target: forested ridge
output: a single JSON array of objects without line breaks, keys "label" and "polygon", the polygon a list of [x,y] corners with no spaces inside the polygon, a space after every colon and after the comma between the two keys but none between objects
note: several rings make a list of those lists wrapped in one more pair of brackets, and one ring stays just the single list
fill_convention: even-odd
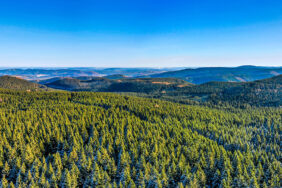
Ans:
[{"label": "forested ridge", "polygon": [[192,106],[159,100],[105,93],[77,92],[33,92],[6,90],[0,90],[0,169],[1,187],[187,187],[281,187],[281,121],[282,109],[267,107],[240,109],[231,107],[225,108],[216,108],[204,106]]},{"label": "forested ridge", "polygon": [[269,78],[275,76],[282,74],[282,67],[264,67],[254,66],[244,65],[246,66],[232,67],[207,67],[191,68],[173,71],[169,71],[158,74],[149,75],[150,77],[157,78],[169,77],[178,78],[182,79],[195,84],[200,84],[212,81],[229,82],[245,82],[252,81]]},{"label": "forested ridge", "polygon": [[53,79],[48,80],[44,80],[40,82],[51,88],[53,88],[71,91],[85,91],[106,92],[129,92],[152,93],[159,93],[166,90],[175,90],[178,86],[184,87],[192,85],[192,84],[182,80],[174,78],[122,78],[116,79],[115,76],[111,77],[88,77],[66,78],[61,78],[57,80],[53,81]]},{"label": "forested ridge", "polygon": [[51,88],[47,88],[46,86],[35,83],[30,82],[26,80],[20,78],[9,76],[1,76],[0,79],[0,88],[11,89],[20,90],[37,91],[43,91],[52,90]]},{"label": "forested ridge", "polygon": [[278,107],[282,106],[282,75],[275,76],[267,79],[260,80],[249,82],[221,82],[217,81],[209,82],[203,84],[195,85],[180,79],[174,78],[115,78],[120,75],[113,75],[112,79],[100,77],[92,77],[62,78],[53,78],[39,82],[50,88],[73,91],[114,92],[134,96],[138,96],[150,98],[156,98],[184,104],[216,105],[224,105],[222,106],[230,105],[235,107],[244,108],[255,106],[274,107]]},{"label": "forested ridge", "polygon": [[209,106],[226,107],[231,106],[240,108],[265,107],[282,107],[282,74],[268,79],[259,80],[251,82],[210,82],[198,85],[187,85],[184,87],[174,87],[162,88],[162,90],[158,92],[153,92],[143,93],[141,88],[138,93],[132,93],[126,92],[121,94],[134,96],[138,96],[150,98],[156,98],[184,104],[193,104],[205,106]]}]

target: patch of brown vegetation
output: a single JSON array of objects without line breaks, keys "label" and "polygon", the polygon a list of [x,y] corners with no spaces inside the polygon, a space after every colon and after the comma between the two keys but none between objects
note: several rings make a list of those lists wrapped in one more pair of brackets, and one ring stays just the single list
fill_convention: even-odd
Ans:
[{"label": "patch of brown vegetation", "polygon": [[235,77],[236,79],[242,82],[246,82],[247,81],[242,78],[240,77]]},{"label": "patch of brown vegetation", "polygon": [[166,82],[150,82],[153,84],[157,84],[170,85],[172,83]]},{"label": "patch of brown vegetation", "polygon": [[176,86],[180,88],[185,87],[189,85],[183,85],[185,84],[181,85],[178,85]]}]

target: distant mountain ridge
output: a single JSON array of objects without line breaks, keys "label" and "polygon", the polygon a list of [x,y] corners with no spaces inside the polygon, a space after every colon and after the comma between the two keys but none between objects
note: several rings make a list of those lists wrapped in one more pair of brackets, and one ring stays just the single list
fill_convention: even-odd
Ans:
[{"label": "distant mountain ridge", "polygon": [[269,67],[247,66],[242,66],[238,67],[211,67],[189,68],[120,68],[78,68],[80,67],[74,68],[8,68],[0,68],[0,75],[8,75],[13,76],[20,77],[27,80],[32,80],[38,82],[49,79],[58,79],[61,77],[69,77],[82,79],[86,79],[94,77],[103,77],[111,79],[119,79],[128,77],[135,78],[177,78],[196,84],[200,84],[212,81],[242,82],[258,80],[268,78],[282,74],[282,67]]},{"label": "distant mountain ridge", "polygon": [[246,66],[241,66],[239,67],[208,67],[192,69],[187,69],[176,71],[171,71],[158,74],[150,75],[150,77],[155,78],[155,77],[178,78],[196,84],[200,84],[212,81],[231,82],[244,82],[258,80],[268,78],[282,74],[282,67],[268,67]]},{"label": "distant mountain ridge", "polygon": [[65,68],[61,69],[52,69],[38,68],[34,69],[30,68],[27,69],[15,68],[13,69],[0,69],[0,76],[3,75],[8,75],[13,76],[20,77],[27,80],[39,80],[52,78],[57,77],[69,77],[88,76],[97,76],[101,75],[93,70],[77,70]]},{"label": "distant mountain ridge", "polygon": [[143,76],[147,76],[153,74],[160,73],[168,71],[176,70],[180,70],[182,68],[90,68],[77,67],[73,68],[4,68],[0,69],[0,76],[7,75],[20,77],[27,80],[37,80],[37,81],[54,78],[57,77],[100,77],[112,75],[122,75],[132,77]]}]

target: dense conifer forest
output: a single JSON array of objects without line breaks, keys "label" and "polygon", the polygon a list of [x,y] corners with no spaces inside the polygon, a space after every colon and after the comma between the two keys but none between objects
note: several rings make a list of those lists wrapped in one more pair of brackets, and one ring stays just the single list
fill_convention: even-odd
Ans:
[{"label": "dense conifer forest", "polygon": [[107,93],[49,91],[51,92],[32,92],[1,89],[0,97],[0,187],[138,187],[281,187],[281,132],[282,124],[281,118],[282,112],[281,108],[266,107],[236,108],[231,105],[221,106],[188,105],[153,99]]}]

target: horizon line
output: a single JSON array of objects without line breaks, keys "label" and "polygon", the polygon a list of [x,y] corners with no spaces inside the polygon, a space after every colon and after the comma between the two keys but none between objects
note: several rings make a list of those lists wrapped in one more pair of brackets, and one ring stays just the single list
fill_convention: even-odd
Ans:
[{"label": "horizon line", "polygon": [[120,66],[92,66],[94,67],[88,66],[49,66],[10,66],[5,66],[1,67],[0,65],[0,69],[8,69],[12,68],[25,69],[31,69],[44,68],[48,68],[52,69],[57,68],[94,68],[98,69],[115,68],[141,68],[161,69],[165,69],[167,68],[171,69],[176,68],[174,69],[183,68],[194,68],[192,69],[199,68],[227,68],[246,67],[270,67],[277,68],[282,67],[282,65],[280,66],[271,66],[253,65],[249,65],[245,64],[247,65],[231,66],[186,66],[174,66],[176,67],[170,66],[166,66],[162,67],[158,66],[138,66],[132,67]]}]

